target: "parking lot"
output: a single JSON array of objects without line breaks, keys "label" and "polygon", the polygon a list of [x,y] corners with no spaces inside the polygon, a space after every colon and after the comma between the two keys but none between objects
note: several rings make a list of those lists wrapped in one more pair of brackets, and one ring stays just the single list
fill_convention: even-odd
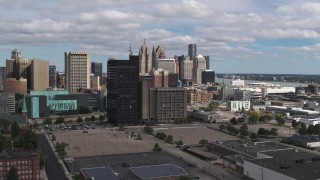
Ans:
[{"label": "parking lot", "polygon": [[155,134],[158,132],[162,132],[168,135],[172,135],[174,140],[175,141],[179,141],[180,139],[182,140],[184,144],[192,145],[193,144],[198,144],[198,143],[202,138],[206,139],[210,142],[219,140],[219,141],[235,139],[237,138],[235,137],[227,134],[201,126],[195,126],[193,127],[176,127],[154,128],[154,132]]},{"label": "parking lot", "polygon": [[[63,142],[68,143],[67,151],[68,157],[75,157],[92,156],[99,155],[120,154],[140,152],[148,152],[152,151],[153,145],[142,140],[136,140],[135,137],[132,137],[131,132],[125,131],[114,131],[114,129],[88,129],[84,130],[71,130],[57,131],[53,131],[53,133],[56,137],[55,143],[58,142]],[[139,132],[134,132],[134,135],[137,136]]]},{"label": "parking lot", "polygon": [[[268,130],[272,130],[270,129],[274,128],[278,129],[278,136],[283,136],[287,137],[297,133],[295,131],[295,130],[291,128],[283,126],[279,126],[271,124],[246,124],[248,125],[248,129],[250,132],[254,132],[257,133],[259,129],[260,128],[264,128]],[[234,127],[239,128],[241,127],[241,125],[237,125]]]}]

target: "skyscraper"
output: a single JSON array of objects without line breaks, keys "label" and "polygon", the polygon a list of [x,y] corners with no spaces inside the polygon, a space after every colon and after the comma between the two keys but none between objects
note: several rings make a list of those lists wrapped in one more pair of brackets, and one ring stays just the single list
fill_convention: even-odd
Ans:
[{"label": "skyscraper", "polygon": [[209,70],[210,68],[210,56],[208,55],[206,56],[204,56],[204,57],[206,61],[206,69]]},{"label": "skyscraper", "polygon": [[205,58],[201,55],[199,55],[195,57],[193,63],[193,79],[195,79],[197,84],[201,84],[202,82],[202,72],[206,70],[206,62]]},{"label": "skyscraper", "polygon": [[188,47],[188,56],[189,56],[191,60],[193,60],[197,54],[197,48],[196,44],[189,44]]},{"label": "skyscraper", "polygon": [[155,88],[162,87],[168,87],[169,85],[169,73],[168,71],[163,69],[159,69],[155,70],[153,69],[151,73],[152,78],[151,87]]},{"label": "skyscraper", "polygon": [[91,73],[95,74],[93,75],[95,76],[99,76],[100,81],[100,85],[104,84],[103,83],[102,78],[103,78],[102,73],[103,75],[103,67],[102,63],[92,62],[91,65]]},{"label": "skyscraper", "polygon": [[187,56],[185,60],[181,61],[181,69],[180,71],[181,75],[180,79],[185,79],[189,80],[193,79],[193,61]]},{"label": "skyscraper", "polygon": [[140,102],[141,100],[139,94],[139,65],[140,60],[139,56],[130,55],[130,60],[116,60],[112,59],[108,60],[107,69],[107,83],[108,87],[107,96],[107,110],[109,121],[113,124],[125,124],[130,125],[139,124],[140,114]]},{"label": "skyscraper", "polygon": [[153,46],[152,57],[152,66],[154,69],[158,69],[158,60],[161,59],[166,59],[166,54],[164,46],[158,46],[155,50]]},{"label": "skyscraper", "polygon": [[147,46],[145,40],[143,46],[142,44],[139,53],[139,73],[140,75],[144,75],[149,74],[152,69],[152,56],[150,52],[150,50]]},{"label": "skyscraper", "polygon": [[[30,67],[31,79],[31,90],[38,91],[42,91],[47,90],[47,89],[49,86],[49,63],[48,61],[38,60],[32,60],[31,63]],[[28,80],[29,82],[29,79]]]},{"label": "skyscraper", "polygon": [[65,80],[66,88],[70,93],[74,93],[80,90],[81,89],[90,89],[90,56],[89,52],[65,52]]},{"label": "skyscraper", "polygon": [[49,68],[49,87],[53,88],[57,88],[57,75],[56,66],[54,65],[50,65]]}]

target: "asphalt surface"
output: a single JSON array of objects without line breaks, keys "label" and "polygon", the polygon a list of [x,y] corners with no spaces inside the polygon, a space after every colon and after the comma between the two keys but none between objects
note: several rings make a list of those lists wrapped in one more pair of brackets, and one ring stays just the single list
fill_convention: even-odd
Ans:
[{"label": "asphalt surface", "polygon": [[64,172],[64,171],[59,163],[57,158],[54,153],[51,147],[44,134],[38,134],[37,136],[39,143],[40,148],[42,153],[47,157],[46,159],[46,163],[45,170],[49,180],[68,180]]}]

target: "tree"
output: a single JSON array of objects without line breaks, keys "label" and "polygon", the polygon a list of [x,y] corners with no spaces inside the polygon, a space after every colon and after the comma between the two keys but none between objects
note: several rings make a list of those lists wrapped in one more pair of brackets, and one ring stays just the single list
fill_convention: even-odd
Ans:
[{"label": "tree", "polygon": [[237,119],[234,117],[230,119],[230,123],[232,123],[234,125],[238,124],[237,123]]},{"label": "tree", "polygon": [[159,144],[157,143],[155,143],[153,150],[159,152],[162,150]]},{"label": "tree", "polygon": [[55,123],[56,124],[60,124],[65,123],[65,121],[64,117],[57,117]]},{"label": "tree", "polygon": [[278,135],[277,131],[279,130],[275,128],[271,128],[271,129],[268,133],[273,136],[274,136],[274,137]]},{"label": "tree", "polygon": [[179,147],[184,144],[183,143],[183,142],[180,138],[180,140],[176,142],[176,146],[177,144]]},{"label": "tree", "polygon": [[68,145],[67,143],[62,142],[60,143],[56,143],[55,147],[56,151],[61,159],[63,159],[67,154],[66,150],[65,150]]},{"label": "tree", "polygon": [[90,119],[90,121],[95,121],[96,120],[95,116],[91,116]]},{"label": "tree", "polygon": [[250,135],[250,139],[257,139],[259,137],[255,134],[257,133],[251,133]]},{"label": "tree", "polygon": [[267,132],[267,130],[263,128],[259,128],[257,134],[260,136],[266,136]]},{"label": "tree", "polygon": [[86,122],[90,121],[90,119],[91,118],[87,117],[85,119]]},{"label": "tree", "polygon": [[172,135],[168,135],[165,141],[169,143],[172,143],[173,141],[173,136]]},{"label": "tree", "polygon": [[208,141],[208,140],[203,138],[203,139],[200,140],[198,144],[199,144],[203,147],[207,146],[209,142]]},{"label": "tree", "polygon": [[105,116],[103,115],[99,115],[99,121],[104,121],[105,120]]},{"label": "tree", "polygon": [[223,129],[221,130],[226,129],[226,126],[224,124],[220,124],[219,127],[219,129]]},{"label": "tree", "polygon": [[233,126],[229,125],[231,126],[227,126],[227,131],[228,131],[236,135],[240,134],[239,133],[239,130]]},{"label": "tree", "polygon": [[13,137],[13,138],[20,134],[20,128],[17,122],[15,121],[14,121],[11,126],[11,137]]},{"label": "tree", "polygon": [[248,130],[248,126],[245,124],[241,126],[239,132],[240,130],[240,135],[244,136],[248,136],[249,134]]},{"label": "tree", "polygon": [[253,124],[257,122],[259,120],[259,116],[258,112],[252,111],[251,113],[250,111],[249,122]]},{"label": "tree", "polygon": [[311,136],[311,135],[315,134],[315,130],[316,130],[314,125],[309,125],[307,130],[309,135]]},{"label": "tree", "polygon": [[285,121],[281,114],[276,114],[275,117],[276,122],[277,120],[278,125],[282,126],[283,125],[285,124]]},{"label": "tree", "polygon": [[301,123],[300,122],[300,127],[298,131],[300,133],[298,134],[304,135],[308,133],[308,131],[306,125],[307,124]]},{"label": "tree", "polygon": [[9,147],[9,141],[5,136],[1,136],[0,134],[0,155],[1,153],[1,152]]},{"label": "tree", "polygon": [[152,134],[154,130],[153,129],[153,128],[149,126],[145,126],[143,130],[145,130],[143,131],[149,134]]},{"label": "tree", "polygon": [[18,172],[16,168],[12,166],[8,172],[7,177],[8,180],[18,180],[19,178]]},{"label": "tree", "polygon": [[77,119],[78,124],[79,123],[83,122],[83,118],[79,116]]},{"label": "tree", "polygon": [[292,120],[292,127],[295,128],[299,126],[299,124],[296,120]]},{"label": "tree", "polygon": [[46,118],[45,120],[45,124],[47,124],[51,125],[52,123],[52,118]]},{"label": "tree", "polygon": [[243,117],[239,117],[241,118],[238,118],[237,122],[238,120],[238,123],[244,123],[245,122],[245,118]]},{"label": "tree", "polygon": [[162,140],[165,140],[167,136],[166,134],[162,132],[158,132],[157,134],[156,132],[156,137]]},{"label": "tree", "polygon": [[9,131],[8,130],[10,125],[10,121],[9,121],[5,119],[0,119],[0,125],[1,133]]},{"label": "tree", "polygon": [[138,135],[136,139],[137,140],[142,140],[141,134],[139,132]]}]

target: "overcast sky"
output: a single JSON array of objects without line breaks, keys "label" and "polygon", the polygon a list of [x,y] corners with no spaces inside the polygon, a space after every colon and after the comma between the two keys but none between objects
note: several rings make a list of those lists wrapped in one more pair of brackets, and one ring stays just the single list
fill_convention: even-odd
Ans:
[{"label": "overcast sky", "polygon": [[295,0],[161,0],[157,1],[147,0],[52,0],[48,1],[40,0],[0,0],[0,57],[2,61],[1,66],[5,66],[5,60],[10,57],[12,49],[17,48],[21,50],[23,57],[44,59],[57,66],[59,70],[64,70],[64,51],[89,51],[91,55],[91,61],[103,62],[105,71],[108,57],[114,57],[118,59],[128,59],[129,47],[131,43],[133,53],[137,54],[139,48],[145,39],[149,47],[161,45],[165,47],[168,56],[187,54],[187,44],[196,43],[200,54],[205,55],[210,55],[210,68],[217,72],[232,73],[285,73],[308,74],[319,74],[320,68],[320,5],[317,1]]}]

